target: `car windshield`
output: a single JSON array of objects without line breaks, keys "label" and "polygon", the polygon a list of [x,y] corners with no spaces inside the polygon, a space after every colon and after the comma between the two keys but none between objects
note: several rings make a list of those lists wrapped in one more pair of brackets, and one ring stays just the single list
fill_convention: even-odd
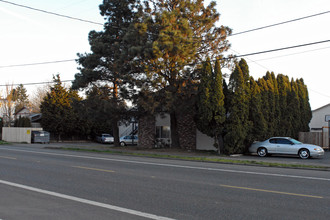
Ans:
[{"label": "car windshield", "polygon": [[103,134],[103,137],[111,137],[111,135],[107,134]]},{"label": "car windshield", "polygon": [[302,144],[302,143],[294,139],[290,139],[291,142],[295,144]]}]

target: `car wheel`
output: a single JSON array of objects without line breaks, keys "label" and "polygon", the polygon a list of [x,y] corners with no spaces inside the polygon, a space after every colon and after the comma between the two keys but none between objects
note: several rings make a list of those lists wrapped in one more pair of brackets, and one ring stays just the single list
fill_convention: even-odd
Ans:
[{"label": "car wheel", "polygon": [[306,159],[310,157],[310,153],[309,150],[305,149],[300,149],[298,154],[301,159]]},{"label": "car wheel", "polygon": [[261,157],[265,157],[267,154],[267,149],[263,147],[259,148],[258,147],[257,154]]},{"label": "car wheel", "polygon": [[125,142],[120,142],[121,147],[122,146],[126,146]]}]

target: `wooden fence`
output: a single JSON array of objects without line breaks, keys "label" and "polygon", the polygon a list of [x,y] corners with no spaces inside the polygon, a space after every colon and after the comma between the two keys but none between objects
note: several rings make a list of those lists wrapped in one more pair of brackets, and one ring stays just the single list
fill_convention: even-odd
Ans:
[{"label": "wooden fence", "polygon": [[306,143],[312,144],[320,146],[324,148],[329,148],[329,134],[328,127],[323,127],[321,132],[300,132],[299,135],[299,141]]}]

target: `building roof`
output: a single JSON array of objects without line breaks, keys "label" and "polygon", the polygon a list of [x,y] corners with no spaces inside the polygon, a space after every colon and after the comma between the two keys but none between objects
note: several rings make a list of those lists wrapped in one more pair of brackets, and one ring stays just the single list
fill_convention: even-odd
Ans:
[{"label": "building roof", "polygon": [[325,105],[314,110],[311,112],[315,112],[325,108],[330,107],[330,102],[329,104]]},{"label": "building roof", "polygon": [[21,112],[26,109],[30,112],[30,111],[27,107],[23,106],[23,107],[16,111],[14,114],[15,115],[19,114]]}]

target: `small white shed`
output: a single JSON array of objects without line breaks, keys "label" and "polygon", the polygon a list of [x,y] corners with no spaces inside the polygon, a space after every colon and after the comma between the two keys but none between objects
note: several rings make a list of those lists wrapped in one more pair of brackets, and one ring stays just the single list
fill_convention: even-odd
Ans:
[{"label": "small white shed", "polygon": [[3,127],[2,130],[2,140],[9,142],[22,143],[31,143],[31,137],[32,131],[41,131],[44,129],[40,128],[35,128],[17,127]]}]

